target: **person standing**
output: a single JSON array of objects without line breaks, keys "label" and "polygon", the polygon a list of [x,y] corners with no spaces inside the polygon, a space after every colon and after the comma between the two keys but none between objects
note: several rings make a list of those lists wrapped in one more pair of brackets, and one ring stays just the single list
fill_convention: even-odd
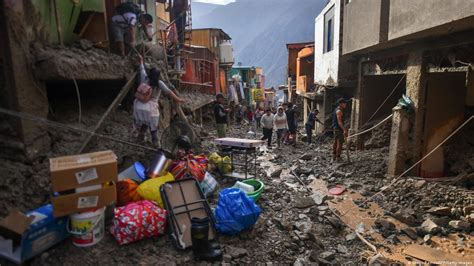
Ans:
[{"label": "person standing", "polygon": [[315,122],[317,122],[324,126],[324,125],[317,117],[317,116],[319,113],[320,112],[316,109],[314,109],[309,113],[308,118],[305,124],[305,128],[307,136],[307,140],[308,144],[311,144],[312,142],[312,134],[313,130],[315,127]]},{"label": "person standing", "polygon": [[344,125],[344,121],[343,112],[347,106],[347,101],[342,98],[337,100],[338,107],[333,111],[332,124],[333,132],[334,136],[333,151],[333,161],[341,161],[342,146],[344,142],[345,138],[347,138],[348,131]]},{"label": "person standing", "polygon": [[148,30],[153,22],[153,17],[149,14],[140,14],[141,11],[138,6],[132,3],[124,3],[116,8],[118,14],[113,16],[111,20],[111,26],[113,38],[116,46],[116,53],[121,56],[125,56],[126,52],[126,48],[129,50],[134,48],[136,44],[136,29],[138,25],[142,29],[146,39],[152,40]]},{"label": "person standing", "polygon": [[271,109],[267,109],[264,115],[261,117],[260,124],[262,128],[263,134],[262,140],[267,140],[267,146],[270,150],[272,148],[271,145],[273,133],[274,121],[274,117],[271,111]]},{"label": "person standing", "polygon": [[255,112],[256,127],[259,128],[260,128],[261,124],[260,122],[263,115],[264,115],[264,111],[259,107],[258,106]]},{"label": "person standing", "polygon": [[185,32],[187,20],[187,11],[189,7],[189,1],[187,0],[174,0],[173,3],[171,10],[171,19],[175,22],[177,30],[178,35],[178,39],[180,47],[185,44]]},{"label": "person standing", "polygon": [[284,111],[283,107],[278,107],[277,113],[275,114],[273,119],[274,123],[274,127],[277,133],[277,144],[279,148],[281,146],[280,145],[284,138],[288,129],[288,123],[286,115]]},{"label": "person standing", "polygon": [[220,93],[216,95],[216,103],[214,107],[214,114],[216,125],[217,134],[219,138],[224,138],[226,137],[227,125],[227,115],[229,111],[229,109],[225,109],[223,104],[224,104],[225,99],[224,94]]},{"label": "person standing", "polygon": [[296,145],[296,134],[297,130],[296,117],[296,111],[293,105],[294,104],[290,102],[289,104],[288,102],[288,110],[285,112],[288,123],[288,140],[286,141],[290,142],[290,138],[293,145]]}]

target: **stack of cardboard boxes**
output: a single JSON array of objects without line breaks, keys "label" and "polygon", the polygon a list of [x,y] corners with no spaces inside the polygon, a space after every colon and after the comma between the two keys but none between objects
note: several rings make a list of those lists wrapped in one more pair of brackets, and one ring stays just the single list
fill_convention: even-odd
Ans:
[{"label": "stack of cardboard boxes", "polygon": [[54,158],[50,159],[50,176],[53,192],[51,196],[51,204],[46,205],[25,214],[13,209],[8,216],[0,221],[0,256],[19,264],[28,260],[50,248],[70,236],[67,229],[68,215],[95,210],[113,204],[116,200],[116,188],[115,183],[118,177],[117,157],[111,150],[92,153]]}]

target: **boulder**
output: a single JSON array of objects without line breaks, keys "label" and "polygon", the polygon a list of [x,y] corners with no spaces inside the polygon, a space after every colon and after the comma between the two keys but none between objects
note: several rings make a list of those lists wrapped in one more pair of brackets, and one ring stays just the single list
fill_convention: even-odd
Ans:
[{"label": "boulder", "polygon": [[441,228],[434,222],[430,219],[426,219],[421,225],[420,228],[424,233],[429,234],[435,234],[439,232],[440,232]]},{"label": "boulder", "polygon": [[460,220],[454,220],[449,222],[449,226],[454,229],[460,231],[469,231],[470,229],[470,223],[468,221]]},{"label": "boulder", "polygon": [[435,215],[444,216],[449,216],[451,213],[451,208],[447,207],[433,207],[428,210],[427,209],[427,214],[428,213]]}]

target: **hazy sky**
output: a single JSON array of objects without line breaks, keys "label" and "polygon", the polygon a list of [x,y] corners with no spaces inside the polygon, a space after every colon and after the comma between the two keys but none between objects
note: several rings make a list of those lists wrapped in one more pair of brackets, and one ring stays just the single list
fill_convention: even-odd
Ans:
[{"label": "hazy sky", "polygon": [[207,3],[220,4],[227,4],[231,2],[233,2],[236,0],[196,0],[196,2],[203,2]]}]

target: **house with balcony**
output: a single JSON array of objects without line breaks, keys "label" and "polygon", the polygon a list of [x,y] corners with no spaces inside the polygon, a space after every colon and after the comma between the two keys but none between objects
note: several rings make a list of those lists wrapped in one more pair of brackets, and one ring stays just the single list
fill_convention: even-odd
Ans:
[{"label": "house with balcony", "polygon": [[216,87],[216,93],[222,93],[226,94],[228,85],[227,78],[228,72],[231,68],[234,63],[234,59],[233,50],[231,42],[231,37],[221,29],[215,28],[207,28],[203,29],[192,29],[192,45],[202,46],[207,48],[214,54],[220,64],[216,65],[214,70],[218,78],[219,76],[219,82]]},{"label": "house with balcony", "polygon": [[[353,0],[343,2],[343,37],[342,54],[355,64],[358,70],[357,85],[351,121],[352,127],[356,132],[365,129],[370,123],[392,115],[389,152],[388,175],[398,175],[425,156],[432,153],[412,170],[412,175],[426,177],[439,177],[465,174],[474,171],[462,154],[472,154],[473,148],[471,143],[474,130],[473,122],[468,123],[450,139],[449,145],[437,146],[471,117],[474,112],[474,79],[472,74],[474,59],[474,3],[470,1],[445,1],[441,0],[419,1],[400,0],[390,1]],[[396,106],[398,101],[404,93],[412,102],[412,112]]]}]

